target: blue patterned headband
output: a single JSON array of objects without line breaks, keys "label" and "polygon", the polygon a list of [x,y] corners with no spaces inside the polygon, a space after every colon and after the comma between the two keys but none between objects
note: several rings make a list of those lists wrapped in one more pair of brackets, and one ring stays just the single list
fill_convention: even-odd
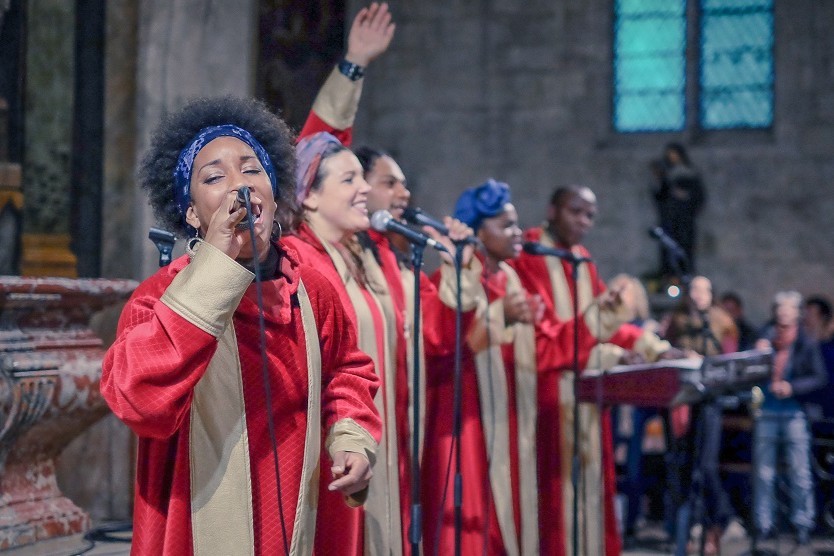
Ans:
[{"label": "blue patterned headband", "polygon": [[252,148],[268,176],[273,190],[273,195],[277,198],[277,180],[270,156],[264,148],[248,131],[233,124],[226,124],[203,128],[180,153],[177,164],[174,170],[174,197],[183,221],[191,201],[190,186],[194,160],[202,148],[214,139],[224,136],[234,137],[244,142]]}]

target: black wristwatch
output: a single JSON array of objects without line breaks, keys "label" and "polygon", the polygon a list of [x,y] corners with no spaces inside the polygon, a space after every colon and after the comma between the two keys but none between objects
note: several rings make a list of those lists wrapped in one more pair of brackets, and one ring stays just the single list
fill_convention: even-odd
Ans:
[{"label": "black wristwatch", "polygon": [[365,68],[357,64],[351,62],[345,59],[344,59],[339,62],[338,67],[339,71],[345,76],[352,81],[356,81],[364,77]]}]

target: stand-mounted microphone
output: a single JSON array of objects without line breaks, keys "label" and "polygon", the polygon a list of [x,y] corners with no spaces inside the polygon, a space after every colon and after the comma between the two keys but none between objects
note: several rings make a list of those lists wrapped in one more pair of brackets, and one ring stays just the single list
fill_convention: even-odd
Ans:
[{"label": "stand-mounted microphone", "polygon": [[448,252],[445,246],[425,234],[412,229],[394,219],[388,210],[379,210],[374,213],[370,219],[371,227],[375,230],[381,232],[390,231],[401,235],[406,238],[409,242],[422,246],[428,245],[439,251]]},{"label": "stand-mounted microphone", "polygon": [[592,260],[587,257],[579,257],[569,250],[548,247],[540,243],[532,242],[525,242],[523,245],[523,251],[528,254],[540,256],[553,256],[572,262],[589,262]]},{"label": "stand-mounted microphone", "polygon": [[660,242],[667,250],[679,259],[684,260],[687,258],[686,254],[677,242],[671,237],[670,237],[662,227],[656,226],[648,230],[649,235]]},{"label": "stand-mounted microphone", "polygon": [[[429,215],[419,208],[411,207],[406,207],[403,212],[403,218],[409,223],[414,225],[427,226],[433,228],[445,236],[449,236],[449,229],[439,220]],[[480,242],[476,236],[470,236],[461,240],[455,240],[455,243],[467,243],[479,246]]]}]

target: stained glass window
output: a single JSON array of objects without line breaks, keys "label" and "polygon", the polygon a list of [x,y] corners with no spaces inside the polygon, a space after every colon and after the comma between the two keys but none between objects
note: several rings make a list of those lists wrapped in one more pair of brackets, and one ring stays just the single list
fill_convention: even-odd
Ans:
[{"label": "stained glass window", "polygon": [[[613,124],[615,130],[622,132],[680,131],[693,124],[703,129],[756,128],[769,127],[773,120],[773,0],[699,0],[697,5],[687,10],[686,0],[614,0],[614,51]],[[689,90],[699,98],[687,98],[687,53],[691,59],[701,60],[697,69],[698,87]],[[687,13],[698,17],[697,24],[688,27],[697,37],[687,37]],[[687,112],[687,102],[698,109]]]},{"label": "stained glass window", "polygon": [[685,0],[615,0],[614,72],[615,76],[614,97],[614,126],[617,131],[663,131],[684,129],[685,121],[685,59],[686,33]]},{"label": "stained glass window", "polygon": [[769,127],[773,120],[773,0],[701,0],[701,11],[700,124],[704,129],[751,128]]}]

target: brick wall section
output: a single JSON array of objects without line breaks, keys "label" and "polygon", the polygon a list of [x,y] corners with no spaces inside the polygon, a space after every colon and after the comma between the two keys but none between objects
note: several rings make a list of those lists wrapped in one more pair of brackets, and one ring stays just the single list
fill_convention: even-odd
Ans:
[{"label": "brick wall section", "polygon": [[491,175],[510,182],[523,224],[533,225],[542,219],[546,200],[556,185],[574,182],[588,184],[601,199],[598,223],[587,242],[606,276],[621,271],[639,274],[656,268],[657,249],[645,232],[655,221],[655,210],[647,191],[650,180],[647,164],[668,140],[682,140],[704,176],[710,199],[699,225],[699,269],[715,280],[717,290],[732,288],[741,292],[755,321],[765,320],[772,294],[783,287],[834,295],[834,156],[834,38],[829,30],[834,22],[834,3],[803,0],[776,3],[776,118],[772,131],[742,133],[617,135],[610,131],[612,0],[432,0],[413,2],[393,0],[392,7],[399,27],[391,50],[370,69],[357,130],[357,142],[379,145],[395,153],[410,181],[417,200],[427,211],[447,213],[461,190]]}]

